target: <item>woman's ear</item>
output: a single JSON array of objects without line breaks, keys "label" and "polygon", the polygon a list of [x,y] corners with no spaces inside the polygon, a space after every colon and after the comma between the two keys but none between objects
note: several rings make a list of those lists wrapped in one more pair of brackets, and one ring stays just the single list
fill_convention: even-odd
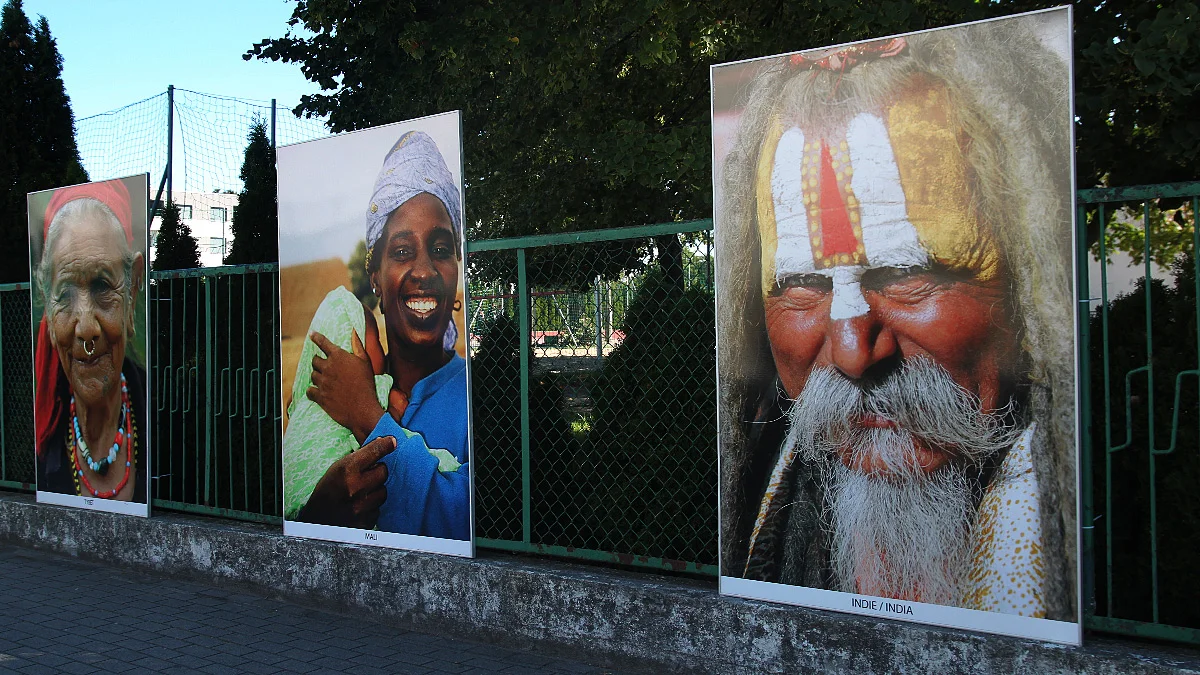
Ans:
[{"label": "woman's ear", "polygon": [[380,297],[380,286],[378,280],[378,269],[374,272],[369,273],[368,278],[372,289],[372,293],[378,298]]},{"label": "woman's ear", "polygon": [[145,262],[143,254],[140,251],[134,254],[131,272],[131,282],[130,286],[131,294],[135,296],[140,292],[143,283],[145,270]]}]

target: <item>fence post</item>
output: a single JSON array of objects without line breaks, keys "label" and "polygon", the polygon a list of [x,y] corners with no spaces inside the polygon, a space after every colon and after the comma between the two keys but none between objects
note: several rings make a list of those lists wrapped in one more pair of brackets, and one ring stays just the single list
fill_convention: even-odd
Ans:
[{"label": "fence post", "polygon": [[597,364],[599,368],[603,363],[603,354],[604,336],[601,282],[601,276],[597,274],[595,282],[595,338],[597,350]]},{"label": "fence post", "polygon": [[[6,419],[4,412],[6,396],[4,395],[7,390],[4,386],[3,379],[3,328],[2,311],[0,311],[0,480],[8,480],[7,467],[7,454],[6,431],[5,427]],[[32,299],[33,288],[31,279],[30,287],[29,291]],[[2,300],[0,300],[0,308],[2,308]]]},{"label": "fence post", "polygon": [[531,543],[531,484],[530,437],[530,362],[531,339],[529,293],[527,282],[526,253],[525,248],[518,248],[517,253],[518,279],[518,301],[519,323],[521,422],[522,510],[522,532],[523,542],[527,544]]},{"label": "fence post", "polygon": [[1080,566],[1082,579],[1080,591],[1084,615],[1089,616],[1095,614],[1093,484],[1092,473],[1093,451],[1091,435],[1090,340],[1090,300],[1086,206],[1080,202],[1077,209],[1076,260],[1078,292],[1079,351],[1078,360],[1080,393],[1077,398],[1079,402],[1080,444],[1080,487],[1081,491],[1080,508],[1081,557]]},{"label": "fence post", "polygon": [[167,152],[166,180],[167,198],[167,202],[173,202],[173,130],[174,86],[169,84],[167,93],[168,95],[168,119]]},{"label": "fence post", "polygon": [[271,146],[272,150],[276,150],[276,107],[277,109],[276,99],[272,98],[271,101],[270,135]]},{"label": "fence post", "polygon": [[213,394],[213,379],[215,372],[213,364],[213,326],[214,314],[212,306],[212,298],[210,278],[204,277],[200,279],[204,287],[205,305],[205,313],[204,332],[206,361],[205,366],[206,373],[205,380],[206,391],[205,408],[205,415],[204,472],[204,505],[212,505],[210,500],[211,494],[211,455],[213,443],[213,412],[212,408]]}]

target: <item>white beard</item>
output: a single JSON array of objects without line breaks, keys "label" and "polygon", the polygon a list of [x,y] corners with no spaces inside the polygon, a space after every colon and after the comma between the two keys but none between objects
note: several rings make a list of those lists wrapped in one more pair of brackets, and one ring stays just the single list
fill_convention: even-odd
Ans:
[{"label": "white beard", "polygon": [[837,463],[825,480],[832,539],[831,560],[839,591],[949,605],[959,604],[963,576],[968,566],[975,509],[971,480],[957,466],[949,465],[925,479],[894,481],[865,475]]},{"label": "white beard", "polygon": [[[960,605],[963,582],[969,563],[979,487],[977,476],[984,461],[1009,447],[1022,430],[1003,421],[1004,412],[984,413],[977,398],[954,383],[948,372],[926,359],[912,359],[883,381],[864,388],[830,368],[814,370],[789,414],[791,423],[786,444],[804,460],[819,466],[825,499],[822,523],[830,537],[830,558],[837,590],[939,604]],[[918,439],[925,447],[951,449],[951,461],[930,473],[920,470],[915,448]],[[871,475],[847,467],[838,456],[848,448],[852,457],[873,456],[887,471]],[[898,428],[863,428],[854,421],[864,414],[877,415],[895,423]]]}]

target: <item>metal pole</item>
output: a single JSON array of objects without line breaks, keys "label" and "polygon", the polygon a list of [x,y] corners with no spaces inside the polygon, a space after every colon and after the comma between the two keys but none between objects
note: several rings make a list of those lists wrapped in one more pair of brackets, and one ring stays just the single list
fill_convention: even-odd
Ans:
[{"label": "metal pole", "polygon": [[167,149],[167,166],[166,170],[167,198],[167,202],[173,202],[173,115],[174,85],[169,85],[167,90],[168,98],[168,126]]},{"label": "metal pole", "polygon": [[522,541],[527,544],[531,543],[531,513],[530,398],[530,321],[529,292],[527,282],[526,251],[522,248],[517,250],[518,286],[518,304],[520,339],[520,377],[522,488]]},{"label": "metal pole", "polygon": [[270,133],[271,147],[273,151],[276,147],[276,99],[271,99],[271,110]]},{"label": "metal pole", "polygon": [[597,352],[597,362],[598,366],[603,365],[603,350],[604,340],[602,299],[601,282],[601,277],[597,275],[595,283],[595,336]]}]

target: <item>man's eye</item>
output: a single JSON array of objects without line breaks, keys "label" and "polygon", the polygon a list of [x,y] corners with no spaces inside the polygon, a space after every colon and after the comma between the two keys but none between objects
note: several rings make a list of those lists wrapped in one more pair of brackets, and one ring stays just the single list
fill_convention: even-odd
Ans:
[{"label": "man's eye", "polygon": [[890,288],[929,284],[938,285],[941,281],[937,272],[927,266],[899,266],[897,267],[884,267],[869,269],[862,276],[861,283],[864,290],[885,291]]},{"label": "man's eye", "polygon": [[798,289],[824,293],[832,290],[832,277],[813,273],[785,275],[777,280],[774,293],[778,294],[788,289]]}]

